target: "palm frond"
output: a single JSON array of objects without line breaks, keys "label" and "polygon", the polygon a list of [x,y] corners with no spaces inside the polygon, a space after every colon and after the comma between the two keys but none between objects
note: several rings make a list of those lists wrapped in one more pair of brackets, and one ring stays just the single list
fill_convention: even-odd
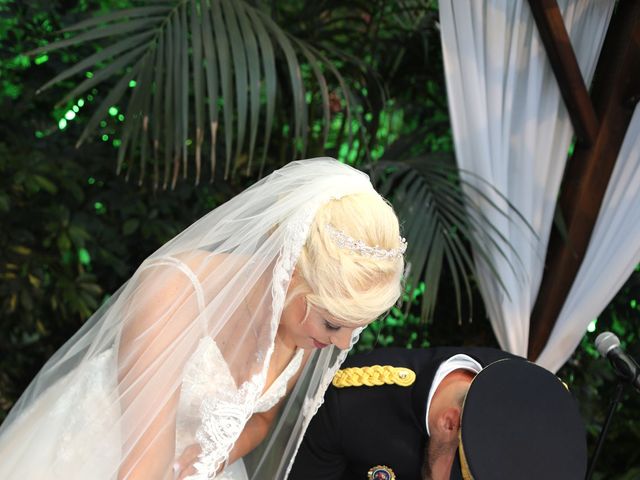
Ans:
[{"label": "palm frond", "polygon": [[[518,211],[502,195],[497,194],[507,211],[471,182],[468,175],[461,175],[450,154],[432,155],[404,161],[380,161],[370,167],[373,180],[381,194],[391,200],[403,224],[404,234],[408,241],[407,258],[408,270],[407,281],[414,286],[421,282],[427,284],[422,301],[422,317],[426,322],[432,318],[439,288],[441,274],[446,263],[452,281],[459,321],[462,321],[463,297],[471,309],[472,303],[472,287],[469,279],[475,277],[476,267],[471,252],[486,266],[493,275],[496,282],[508,297],[508,292],[492,260],[494,252],[500,255],[514,272],[522,271],[522,264],[518,255],[501,232],[495,227],[467,192],[471,192],[501,215]],[[516,213],[518,224],[533,236],[535,235],[524,219]]]},{"label": "palm frond", "polygon": [[[241,157],[247,175],[251,174],[257,163],[253,160],[261,149],[260,171],[262,173],[275,121],[276,97],[281,94],[285,105],[290,105],[292,155],[304,154],[310,129],[306,95],[310,88],[318,91],[325,126],[324,135],[325,140],[330,122],[330,81],[326,76],[326,71],[343,97],[346,116],[350,119],[354,99],[345,80],[321,51],[286,32],[263,11],[247,0],[157,0],[141,6],[114,12],[82,21],[63,30],[65,38],[30,53],[34,54],[101,41],[103,48],[62,72],[45,84],[42,90],[91,70],[92,76],[81,81],[60,102],[66,102],[100,85],[107,85],[101,93],[105,99],[88,122],[78,141],[78,146],[88,139],[112,105],[126,112],[117,159],[118,169],[126,169],[129,176],[137,164],[139,182],[145,181],[146,161],[153,163],[153,186],[174,187],[180,175],[186,178],[192,150],[196,184],[202,178],[202,156],[208,142],[210,151],[208,166],[212,180],[217,169],[216,160],[217,138],[222,116],[224,140],[224,174],[226,178],[234,173]],[[280,70],[288,80],[289,86],[278,83]],[[312,75],[305,77],[303,71],[307,64]],[[259,138],[261,128],[265,134]]]}]

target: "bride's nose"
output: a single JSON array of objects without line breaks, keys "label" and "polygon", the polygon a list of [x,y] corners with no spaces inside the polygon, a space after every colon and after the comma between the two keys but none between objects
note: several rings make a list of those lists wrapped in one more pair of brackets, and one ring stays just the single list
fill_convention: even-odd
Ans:
[{"label": "bride's nose", "polygon": [[342,327],[340,330],[330,337],[331,343],[340,349],[344,350],[349,348],[351,343],[351,337],[354,329]]}]

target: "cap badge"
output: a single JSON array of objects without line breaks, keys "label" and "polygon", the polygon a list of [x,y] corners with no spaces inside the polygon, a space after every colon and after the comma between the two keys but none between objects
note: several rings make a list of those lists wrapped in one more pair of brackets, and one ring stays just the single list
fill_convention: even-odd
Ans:
[{"label": "cap badge", "polygon": [[392,469],[386,466],[382,465],[378,465],[371,468],[368,472],[368,480],[396,480],[396,476]]}]

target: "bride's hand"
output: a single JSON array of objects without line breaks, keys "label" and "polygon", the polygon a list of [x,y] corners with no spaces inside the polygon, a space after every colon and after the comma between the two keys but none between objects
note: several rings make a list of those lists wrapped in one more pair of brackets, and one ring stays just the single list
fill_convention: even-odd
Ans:
[{"label": "bride's hand", "polygon": [[182,480],[197,473],[197,471],[194,465],[198,459],[198,457],[201,452],[201,448],[198,444],[194,444],[184,449],[184,450],[180,457],[174,462],[174,471],[175,473],[174,478],[177,480]]},{"label": "bride's hand", "polygon": [[[194,465],[198,459],[198,457],[202,451],[200,445],[194,444],[184,449],[184,450],[180,457],[174,462],[174,476],[175,480],[183,480],[189,476],[198,473]],[[227,464],[225,461],[216,473],[220,473],[224,469]]]}]

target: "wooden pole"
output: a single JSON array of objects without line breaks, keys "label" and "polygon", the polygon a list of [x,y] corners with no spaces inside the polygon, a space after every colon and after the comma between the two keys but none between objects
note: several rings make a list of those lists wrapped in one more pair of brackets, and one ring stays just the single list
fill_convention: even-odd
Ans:
[{"label": "wooden pole", "polygon": [[576,135],[579,140],[591,146],[595,141],[599,128],[599,124],[569,36],[556,0],[529,0],[529,4],[541,38],[554,73],[563,99],[567,108]]},{"label": "wooden pole", "polygon": [[560,208],[566,219],[568,237],[566,242],[554,228],[551,234],[541,286],[531,316],[528,355],[529,360],[537,359],[550,335],[585,255],[607,186],[636,104],[640,96],[640,1],[630,0],[620,0],[613,15],[596,70],[591,96],[595,112],[600,124],[595,140],[591,146],[586,142],[578,142],[573,155],[568,162],[564,173],[559,201]]}]

